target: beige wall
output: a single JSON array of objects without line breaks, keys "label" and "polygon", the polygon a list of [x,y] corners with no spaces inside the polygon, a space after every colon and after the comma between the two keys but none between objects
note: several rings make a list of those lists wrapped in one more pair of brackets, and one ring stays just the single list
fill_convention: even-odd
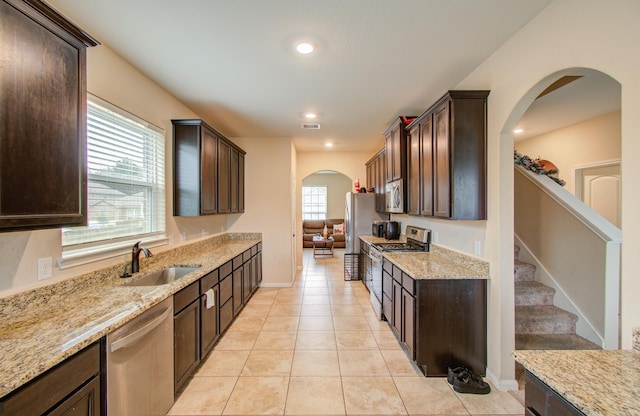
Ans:
[{"label": "beige wall", "polygon": [[560,129],[521,141],[515,142],[515,148],[522,153],[534,158],[539,156],[543,159],[552,161],[558,168],[560,178],[566,181],[565,189],[575,194],[575,187],[573,173],[573,169],[577,167],[604,161],[619,160],[621,156],[621,135],[620,112],[614,112]]},{"label": "beige wall", "polygon": [[[488,109],[488,216],[486,227],[486,258],[490,261],[491,279],[489,290],[488,331],[488,374],[498,387],[515,387],[513,380],[514,363],[510,353],[514,347],[513,230],[513,131],[526,109],[540,92],[563,75],[570,74],[572,68],[592,68],[607,74],[621,83],[621,127],[622,178],[633,178],[640,176],[640,165],[631,160],[640,149],[637,133],[640,129],[640,76],[640,55],[634,53],[640,33],[636,20],[640,13],[640,2],[629,0],[606,2],[595,0],[556,0],[506,43],[455,88],[460,89],[490,89]],[[640,221],[635,213],[640,209],[640,189],[631,180],[627,182],[623,180],[622,219],[625,238],[622,256],[622,279],[621,332],[623,348],[631,348],[631,327],[640,325],[640,306],[633,296],[640,291],[640,264],[634,260],[635,253],[640,252]]]},{"label": "beige wall", "polygon": [[302,186],[323,186],[327,188],[327,219],[337,219],[344,218],[345,206],[345,194],[353,190],[353,183],[349,178],[342,174],[313,174],[302,179]]}]

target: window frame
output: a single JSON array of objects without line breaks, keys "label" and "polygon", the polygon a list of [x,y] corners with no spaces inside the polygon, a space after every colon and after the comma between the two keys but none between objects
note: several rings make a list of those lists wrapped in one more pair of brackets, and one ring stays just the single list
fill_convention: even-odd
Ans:
[{"label": "window frame", "polygon": [[[327,220],[328,198],[328,190],[327,186],[315,186],[302,186],[302,208],[301,206],[302,218],[304,220]],[[305,211],[305,207],[306,208],[313,205],[318,205],[318,203],[308,202],[306,198],[311,197],[315,195],[310,195],[306,193],[306,189],[324,189],[324,202],[323,200],[324,207],[324,211]]]},{"label": "window frame", "polygon": [[[167,156],[167,147],[166,130],[155,125],[111,103],[91,94],[87,94],[87,108],[91,102],[129,120],[161,134],[162,138],[162,153],[155,161],[162,164],[160,173],[157,174],[162,176],[161,181],[155,185],[151,185],[146,181],[124,180],[106,181],[123,185],[149,187],[149,195],[145,197],[157,199],[160,195],[153,190],[160,190],[164,201],[160,201],[161,206],[150,215],[156,214],[159,210],[162,217],[155,219],[150,219],[158,228],[149,232],[75,244],[64,245],[62,235],[63,229],[71,229],[71,226],[60,229],[60,235],[62,250],[62,257],[57,261],[57,265],[61,270],[130,253],[131,247],[136,241],[143,241],[146,247],[155,247],[168,244],[170,239],[166,236],[167,224],[167,184],[166,180]],[[93,181],[97,183],[105,181],[105,177],[95,173],[91,173],[87,166],[87,199],[89,199],[89,183]],[[90,216],[88,203],[86,216]]]}]

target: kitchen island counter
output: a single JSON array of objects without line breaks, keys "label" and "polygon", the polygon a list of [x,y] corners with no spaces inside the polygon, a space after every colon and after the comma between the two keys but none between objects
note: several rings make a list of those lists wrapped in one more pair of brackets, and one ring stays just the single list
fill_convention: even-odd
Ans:
[{"label": "kitchen island counter", "polygon": [[[136,277],[121,279],[125,263],[115,265],[47,286],[26,291],[0,300],[0,398],[6,395],[142,313],[262,241],[260,233],[247,233],[243,234],[225,234],[158,253],[152,257],[141,259],[141,271]],[[158,286],[127,286],[128,281],[170,266],[200,266],[197,270],[171,283]]]},{"label": "kitchen island counter", "polygon": [[586,415],[626,415],[637,414],[640,407],[640,377],[640,352],[633,350],[520,350],[516,350],[513,354],[516,361],[520,363],[531,373]]}]

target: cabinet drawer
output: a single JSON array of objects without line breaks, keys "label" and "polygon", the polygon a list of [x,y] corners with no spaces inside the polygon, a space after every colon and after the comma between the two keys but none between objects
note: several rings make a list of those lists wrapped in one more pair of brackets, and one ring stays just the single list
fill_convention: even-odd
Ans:
[{"label": "cabinet drawer", "polygon": [[546,414],[546,402],[547,390],[545,385],[527,371],[525,374],[525,406],[531,413],[541,415]]},{"label": "cabinet drawer", "polygon": [[394,279],[399,282],[402,282],[402,277],[403,273],[401,269],[395,266],[393,266],[393,270],[392,274]]},{"label": "cabinet drawer", "polygon": [[383,259],[383,270],[390,274],[390,275],[392,274],[393,264],[389,261],[385,259]]},{"label": "cabinet drawer", "polygon": [[231,274],[220,281],[220,305],[224,304],[231,298],[233,291],[233,280]]},{"label": "cabinet drawer", "polygon": [[74,355],[17,391],[11,394],[0,402],[0,414],[8,416],[14,415],[41,414],[45,413],[61,400],[77,389],[88,380],[100,373],[100,343],[97,342]]},{"label": "cabinet drawer", "polygon": [[405,273],[402,273],[402,285],[404,289],[412,295],[415,295],[415,280],[411,277]]},{"label": "cabinet drawer", "polygon": [[219,269],[217,269],[207,274],[200,279],[200,293],[202,294],[211,289],[214,285],[218,283],[219,279]]},{"label": "cabinet drawer", "polygon": [[252,257],[256,255],[258,251],[258,246],[257,244],[250,248],[251,252],[251,255]]},{"label": "cabinet drawer", "polygon": [[247,262],[251,257],[251,249],[249,249],[244,252],[243,252],[242,256],[243,258],[243,262]]},{"label": "cabinet drawer", "polygon": [[242,266],[243,262],[243,255],[241,254],[237,256],[232,260],[233,262],[233,270],[235,270]]},{"label": "cabinet drawer", "polygon": [[232,273],[233,269],[231,259],[227,262],[219,267],[219,279],[221,280]]},{"label": "cabinet drawer", "polygon": [[200,282],[196,281],[181,290],[175,294],[173,299],[174,305],[174,315],[178,314],[179,312],[195,300],[200,296],[199,283]]}]

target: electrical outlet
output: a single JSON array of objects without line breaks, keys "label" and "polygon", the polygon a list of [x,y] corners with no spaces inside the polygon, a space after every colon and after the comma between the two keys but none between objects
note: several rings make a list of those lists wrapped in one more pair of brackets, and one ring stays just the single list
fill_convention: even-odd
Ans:
[{"label": "electrical outlet", "polygon": [[37,276],[38,280],[43,280],[48,279],[52,277],[52,260],[51,256],[46,258],[42,258],[38,259],[37,268]]},{"label": "electrical outlet", "polygon": [[474,243],[474,251],[475,255],[481,255],[481,241],[476,240]]},{"label": "electrical outlet", "polygon": [[438,232],[434,231],[432,231],[432,242],[434,243],[438,243]]},{"label": "electrical outlet", "polygon": [[185,232],[181,232],[180,235],[180,240],[181,242],[185,242],[187,239],[187,233]]}]

